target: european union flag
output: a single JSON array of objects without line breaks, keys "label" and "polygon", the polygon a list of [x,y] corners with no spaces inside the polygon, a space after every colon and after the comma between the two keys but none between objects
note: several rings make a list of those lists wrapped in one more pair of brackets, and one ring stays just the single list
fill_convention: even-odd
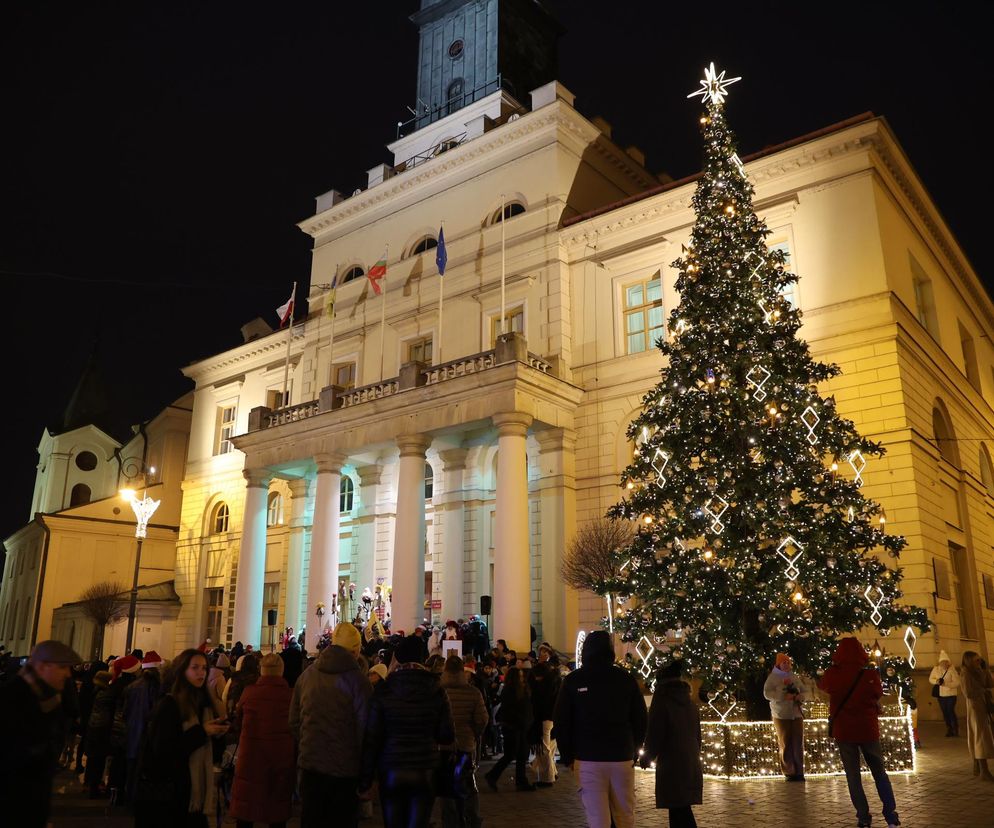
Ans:
[{"label": "european union flag", "polygon": [[444,274],[447,262],[447,254],[444,237],[444,232],[443,228],[440,228],[436,253],[436,263],[440,277],[445,275]]}]

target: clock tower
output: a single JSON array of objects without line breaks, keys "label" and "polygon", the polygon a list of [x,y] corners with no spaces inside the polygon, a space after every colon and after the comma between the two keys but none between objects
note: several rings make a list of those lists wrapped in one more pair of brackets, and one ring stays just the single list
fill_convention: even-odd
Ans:
[{"label": "clock tower", "polygon": [[502,89],[520,101],[527,100],[528,92],[556,78],[556,40],[562,29],[537,0],[422,0],[421,7],[410,19],[419,27],[419,55],[415,128],[419,129]]}]

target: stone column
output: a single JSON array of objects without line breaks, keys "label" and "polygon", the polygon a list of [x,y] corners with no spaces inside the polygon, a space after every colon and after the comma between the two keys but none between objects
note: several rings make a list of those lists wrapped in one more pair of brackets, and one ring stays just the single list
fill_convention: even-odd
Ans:
[{"label": "stone column", "polygon": [[491,418],[498,429],[498,451],[495,519],[494,628],[493,638],[504,638],[511,649],[526,653],[530,648],[530,630],[531,612],[526,435],[532,420],[531,415],[520,412],[496,414]]},{"label": "stone column", "polygon": [[[321,454],[314,457],[317,467],[314,513],[311,534],[310,559],[306,605],[303,619],[306,625],[306,646],[314,651],[321,632],[332,623],[333,598],[337,602],[339,575],[340,494],[341,470],[345,458],[337,455]],[[323,613],[318,615],[318,603],[323,604]]]},{"label": "stone column", "polygon": [[291,510],[287,566],[287,574],[285,604],[285,625],[292,627],[295,633],[299,633],[303,620],[301,609],[304,597],[303,590],[303,557],[307,526],[311,525],[314,504],[315,484],[313,478],[300,478],[289,481],[291,496]]},{"label": "stone column", "polygon": [[358,494],[360,507],[356,518],[358,539],[357,586],[357,603],[361,600],[362,590],[367,587],[373,592],[375,585],[375,571],[377,536],[376,515],[378,492],[384,470],[379,463],[356,468],[360,481]]},{"label": "stone column", "polygon": [[439,455],[443,463],[443,481],[444,493],[442,499],[435,497],[435,515],[441,514],[443,541],[442,574],[442,617],[456,619],[464,615],[464,561],[465,557],[464,542],[465,523],[464,518],[463,479],[468,450],[464,448],[453,448],[440,451]]},{"label": "stone column", "polygon": [[575,530],[576,518],[575,454],[576,433],[568,429],[554,428],[536,432],[535,436],[540,446],[539,462],[540,470],[538,485],[540,495],[541,603],[542,637],[560,649],[569,651],[578,629],[578,594],[562,584],[561,569],[563,556]]},{"label": "stone column", "polygon": [[243,473],[246,480],[246,492],[241,541],[238,562],[233,628],[234,641],[261,646],[259,639],[262,623],[262,612],[266,551],[267,495],[272,472],[267,469],[246,469]]},{"label": "stone column", "polygon": [[392,629],[411,633],[424,617],[424,561],[425,525],[424,469],[429,438],[419,434],[398,436],[396,440],[400,453],[397,488],[394,551],[391,586]]}]

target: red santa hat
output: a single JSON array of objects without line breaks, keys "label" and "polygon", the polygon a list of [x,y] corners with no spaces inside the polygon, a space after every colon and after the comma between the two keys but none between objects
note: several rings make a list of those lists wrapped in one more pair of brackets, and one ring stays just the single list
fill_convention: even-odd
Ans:
[{"label": "red santa hat", "polygon": [[210,648],[211,640],[208,638],[203,641],[197,648],[201,653],[207,653]]},{"label": "red santa hat", "polygon": [[111,666],[115,681],[123,673],[135,674],[141,670],[141,662],[135,657],[131,655],[127,655],[118,658],[113,661]]},{"label": "red santa hat", "polygon": [[163,666],[163,660],[155,650],[149,650],[142,659],[141,666],[142,669],[153,668],[157,668]]}]

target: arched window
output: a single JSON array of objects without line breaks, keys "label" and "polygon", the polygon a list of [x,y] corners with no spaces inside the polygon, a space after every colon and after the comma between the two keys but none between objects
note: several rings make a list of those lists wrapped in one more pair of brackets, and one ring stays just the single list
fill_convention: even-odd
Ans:
[{"label": "arched window", "polygon": [[361,266],[355,265],[346,270],[343,276],[341,283],[344,284],[361,278],[365,276],[365,271]]},{"label": "arched window", "polygon": [[991,460],[990,455],[985,445],[981,443],[980,452],[980,464],[981,480],[989,496],[994,496],[994,467]]},{"label": "arched window", "polygon": [[268,497],[267,526],[272,527],[280,526],[284,524],[284,502],[282,494],[278,492],[271,492]]},{"label": "arched window", "polygon": [[411,256],[415,256],[437,247],[438,245],[437,239],[429,235],[422,238],[413,245],[409,254]]},{"label": "arched window", "polygon": [[340,513],[351,512],[354,506],[354,481],[347,475],[343,475],[341,479],[340,488]]},{"label": "arched window", "polygon": [[944,406],[941,401],[937,400],[932,412],[934,437],[941,457],[958,469],[960,465],[957,446],[954,433]]},{"label": "arched window", "polygon": [[70,508],[80,506],[90,502],[91,494],[91,490],[89,486],[83,483],[79,483],[73,486],[70,496]]},{"label": "arched window", "polygon": [[526,208],[521,202],[513,201],[505,204],[502,211],[499,207],[494,213],[491,218],[490,224],[495,224],[526,212]]},{"label": "arched window", "polygon": [[211,514],[209,529],[210,534],[214,535],[227,533],[229,529],[229,509],[226,503],[220,502],[214,508]]},{"label": "arched window", "polygon": [[427,463],[425,464],[424,479],[424,495],[425,499],[431,499],[433,496],[433,471],[431,465]]}]

